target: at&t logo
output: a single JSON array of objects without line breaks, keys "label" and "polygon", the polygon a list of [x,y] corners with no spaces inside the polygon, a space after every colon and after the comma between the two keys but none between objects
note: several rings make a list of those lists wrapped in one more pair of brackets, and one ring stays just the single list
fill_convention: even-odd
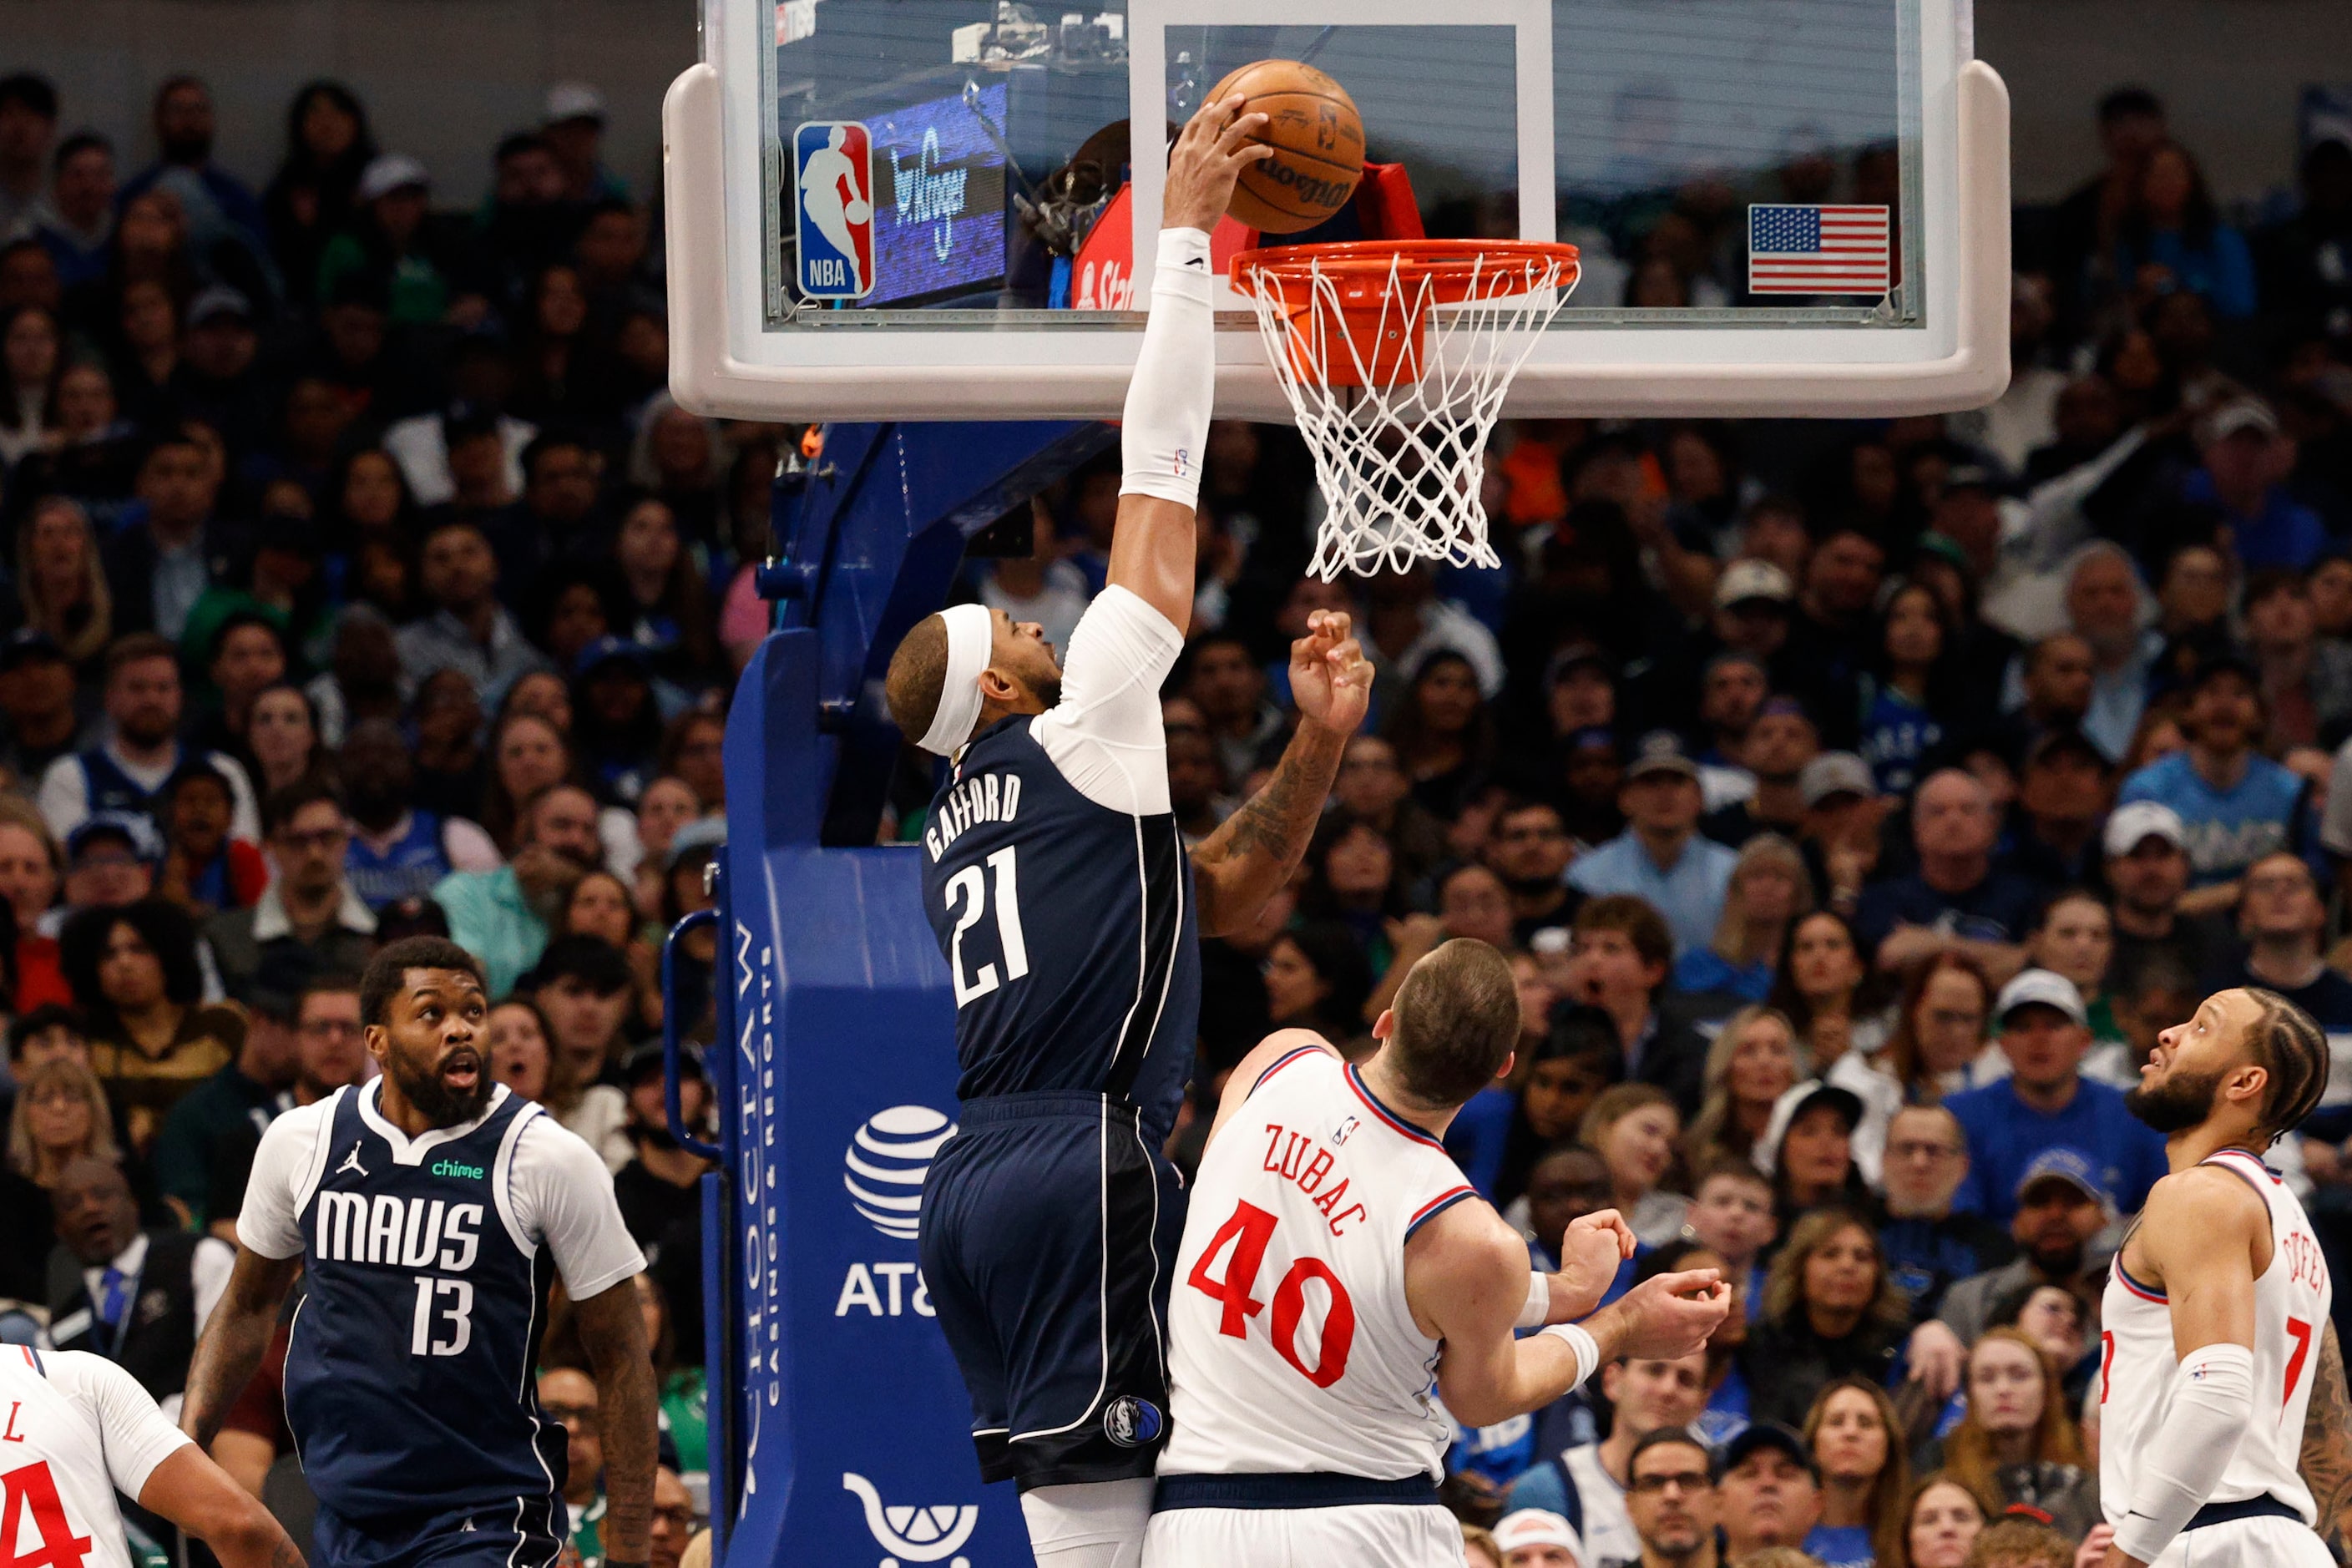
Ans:
[{"label": "at&t logo", "polygon": [[884,1235],[900,1240],[914,1240],[918,1234],[922,1184],[932,1157],[957,1129],[948,1117],[925,1105],[905,1104],[879,1110],[857,1130],[845,1155],[845,1185],[857,1212]]}]

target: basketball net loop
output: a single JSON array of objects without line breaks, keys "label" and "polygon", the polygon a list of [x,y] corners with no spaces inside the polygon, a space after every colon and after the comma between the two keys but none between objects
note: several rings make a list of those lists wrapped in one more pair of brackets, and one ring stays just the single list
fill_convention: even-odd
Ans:
[{"label": "basketball net loop", "polygon": [[1486,444],[1512,381],[1577,281],[1577,252],[1572,246],[1497,241],[1420,241],[1293,247],[1244,253],[1231,266],[1235,285],[1252,300],[1266,352],[1314,459],[1327,510],[1309,571],[1319,579],[1405,570],[1420,560],[1496,568],[1482,493]]}]

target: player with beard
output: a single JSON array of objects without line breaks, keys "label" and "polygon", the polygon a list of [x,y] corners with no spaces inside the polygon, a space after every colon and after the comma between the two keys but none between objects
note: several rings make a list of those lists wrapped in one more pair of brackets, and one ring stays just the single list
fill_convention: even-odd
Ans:
[{"label": "player with beard", "polygon": [[320,1507],[316,1562],[355,1568],[549,1568],[570,1531],[563,1500],[566,1434],[540,1409],[532,1384],[551,1279],[562,1279],[598,1384],[607,1510],[602,1528],[610,1568],[644,1568],[648,1556],[657,1398],[632,1279],[645,1265],[623,1222],[601,1159],[585,1142],[489,1077],[484,1057],[488,1001],[479,963],[454,942],[423,936],[390,944],[371,963],[360,987],[363,1036],[383,1076],[280,1116],[262,1137],[237,1223],[238,1255],[231,1281],[195,1352],[182,1415],[184,1430],[206,1445],[257,1366],[296,1272],[305,1275],[307,1296],[291,1326],[284,1378],[286,1416]]},{"label": "player with beard", "polygon": [[2116,1259],[2103,1301],[2101,1500],[2115,1533],[2105,1568],[2195,1563],[2199,1568],[2322,1567],[2334,1560],[2314,1530],[2319,1511],[2297,1465],[2308,1406],[2324,1362],[2333,1286],[2305,1210],[2261,1153],[2311,1112],[2326,1090],[2330,1058],[2325,1036],[2309,1016],[2273,992],[2244,987],[2211,995],[2189,1021],[2162,1032],[2126,1106],[2166,1137],[2169,1174],[2158,1182]]}]

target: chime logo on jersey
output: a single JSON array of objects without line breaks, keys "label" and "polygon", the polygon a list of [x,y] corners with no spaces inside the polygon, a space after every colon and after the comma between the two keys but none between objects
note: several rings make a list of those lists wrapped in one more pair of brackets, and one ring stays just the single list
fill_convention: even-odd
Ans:
[{"label": "chime logo on jersey", "polygon": [[799,125],[793,135],[793,183],[799,289],[805,297],[817,300],[850,300],[866,297],[876,287],[872,153],[870,134],[863,124],[852,121],[809,121]]}]

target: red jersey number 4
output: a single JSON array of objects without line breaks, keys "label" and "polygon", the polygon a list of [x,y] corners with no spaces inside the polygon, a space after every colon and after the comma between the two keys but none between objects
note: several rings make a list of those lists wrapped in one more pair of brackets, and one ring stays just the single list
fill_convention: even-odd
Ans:
[{"label": "red jersey number 4", "polygon": [[[1352,1302],[1341,1282],[1322,1259],[1302,1256],[1294,1261],[1275,1289],[1269,1338],[1277,1354],[1318,1387],[1328,1388],[1343,1376],[1356,1323]],[[1279,1217],[1244,1200],[1214,1234],[1188,1277],[1186,1283],[1221,1303],[1220,1334],[1234,1338],[1246,1338],[1248,1319],[1262,1313],[1266,1304],[1252,1294],[1266,1250],[1278,1225]],[[1317,1363],[1310,1367],[1301,1358],[1295,1342],[1307,1302],[1306,1286],[1311,1280],[1321,1282],[1328,1299]],[[1230,1241],[1233,1248],[1222,1279],[1211,1279],[1209,1269]]]},{"label": "red jersey number 4", "polygon": [[47,1463],[44,1460],[0,1475],[0,1568],[81,1568],[93,1543],[92,1539],[76,1535],[66,1517],[64,1508]]}]

